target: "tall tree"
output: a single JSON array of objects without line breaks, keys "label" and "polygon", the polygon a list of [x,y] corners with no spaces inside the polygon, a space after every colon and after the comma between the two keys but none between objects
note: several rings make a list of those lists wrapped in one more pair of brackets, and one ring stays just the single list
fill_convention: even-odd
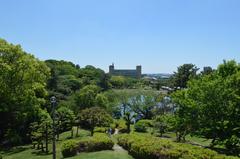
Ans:
[{"label": "tall tree", "polygon": [[88,85],[84,87],[78,92],[77,92],[75,100],[78,107],[80,107],[80,109],[83,109],[95,106],[96,104],[96,100],[95,100],[97,95],[100,90],[100,88],[98,86],[94,85]]},{"label": "tall tree", "polygon": [[45,88],[47,79],[50,73],[49,68],[44,64],[46,63],[40,61],[33,56],[23,51],[20,45],[16,45],[10,44],[4,40],[0,39],[0,97],[1,101],[0,106],[0,142],[4,139],[14,143],[18,143],[27,139],[29,124],[34,120],[34,116],[38,113],[38,109],[46,103],[44,99],[47,94]]},{"label": "tall tree", "polygon": [[240,85],[240,66],[234,61],[224,61],[218,68],[215,72],[209,75],[204,75],[197,79],[191,80],[188,84],[188,89],[179,91],[173,94],[173,99],[177,104],[182,116],[178,115],[179,120],[181,116],[183,126],[184,125],[188,125],[191,130],[193,134],[201,136],[212,140],[212,146],[219,143],[223,143],[229,150],[234,151],[240,148],[240,136],[239,132],[240,128],[239,120],[240,116],[240,111],[239,107],[240,101],[240,93],[239,89]]},{"label": "tall tree", "polygon": [[98,107],[91,107],[93,108],[88,108],[81,111],[80,116],[80,122],[82,126],[90,130],[92,135],[93,135],[93,132],[94,128],[98,126],[103,127],[109,127],[112,122],[113,121],[111,116],[103,109]]},{"label": "tall tree", "polygon": [[198,68],[193,64],[184,64],[180,66],[179,66],[176,73],[175,71],[174,74],[171,78],[173,83],[173,86],[177,88],[177,87],[182,88],[186,88],[187,84],[188,81],[193,77],[195,77],[198,70]]},{"label": "tall tree", "polygon": [[145,93],[143,92],[139,92],[138,94],[131,98],[130,102],[130,106],[134,112],[140,116],[144,119],[151,119],[153,115],[153,111],[152,113],[153,108],[157,105],[158,100],[157,96],[158,96],[156,93],[147,91],[149,92]]}]

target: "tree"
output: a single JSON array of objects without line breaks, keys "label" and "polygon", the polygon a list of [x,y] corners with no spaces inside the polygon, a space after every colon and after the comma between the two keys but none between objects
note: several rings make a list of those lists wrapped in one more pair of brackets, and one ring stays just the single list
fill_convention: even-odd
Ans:
[{"label": "tree", "polygon": [[104,108],[106,109],[108,106],[109,101],[108,101],[107,97],[103,94],[97,94],[96,98],[95,99],[95,105],[99,107]]},{"label": "tree", "polygon": [[203,68],[203,72],[202,70],[201,73],[203,75],[208,75],[212,73],[213,73],[214,70],[209,66],[207,66]]},{"label": "tree", "polygon": [[134,113],[126,112],[123,118],[125,120],[127,128],[127,133],[130,133],[131,129],[130,128],[132,121],[136,116]]},{"label": "tree", "polygon": [[178,142],[183,141],[185,141],[185,137],[190,133],[194,131],[193,130],[194,125],[198,125],[197,122],[198,120],[195,118],[197,117],[195,107],[191,106],[191,101],[188,97],[187,92],[187,90],[180,90],[175,92],[174,92],[171,97],[176,105],[175,116],[175,122],[174,127],[176,134],[177,139],[176,139]]},{"label": "tree", "polygon": [[40,61],[33,56],[23,51],[20,45],[15,45],[7,43],[5,40],[0,39],[0,97],[1,101],[0,106],[0,142],[4,140],[10,144],[18,144],[21,142],[25,142],[30,139],[26,136],[29,132],[29,124],[34,121],[34,118],[38,112],[39,109],[44,106],[47,93],[45,88],[47,80],[50,74],[50,70],[45,63]]},{"label": "tree", "polygon": [[196,76],[196,71],[197,73],[198,69],[194,64],[184,64],[180,66],[179,66],[176,73],[175,71],[174,74],[171,78],[173,83],[173,86],[177,88],[179,87],[182,88],[186,88],[187,84],[188,81],[192,78]]},{"label": "tree", "polygon": [[58,126],[57,136],[59,136],[59,133],[62,132],[69,130],[71,130],[71,137],[73,137],[73,125],[74,127],[76,116],[75,118],[74,112],[70,109],[66,107],[63,106],[57,109],[57,128]]},{"label": "tree", "polygon": [[204,75],[196,79],[192,79],[188,84],[188,89],[179,91],[173,94],[173,98],[178,106],[178,110],[179,114],[177,114],[179,121],[181,118],[182,122],[179,125],[183,124],[186,131],[186,125],[190,126],[191,133],[195,135],[201,136],[212,140],[212,146],[221,143],[225,144],[226,147],[233,152],[240,148],[239,135],[240,125],[238,120],[236,120],[240,118],[239,112],[240,94],[239,90],[240,84],[240,66],[234,61],[224,61],[218,68],[214,73],[208,75]]},{"label": "tree", "polygon": [[125,77],[121,76],[113,76],[110,78],[110,82],[113,88],[124,88],[125,84],[126,84],[126,80]]},{"label": "tree", "polygon": [[98,107],[90,107],[92,108],[88,108],[81,111],[79,117],[80,115],[80,122],[81,126],[90,130],[91,131],[91,135],[93,135],[93,131],[95,127],[109,127],[112,122],[113,121],[111,116],[103,109]]},{"label": "tree", "polygon": [[80,73],[80,68],[76,65],[71,62],[63,61],[64,60],[59,61],[55,60],[46,60],[45,62],[51,70],[51,76],[49,80],[48,79],[47,87],[50,95],[53,96],[53,95],[57,97],[60,100],[67,100],[68,96],[70,96],[82,87],[82,80],[78,77],[79,71]]},{"label": "tree", "polygon": [[95,66],[88,65],[84,68],[80,69],[80,71],[78,75],[79,78],[81,78],[83,85],[96,85],[103,88],[103,89],[107,89],[108,85],[107,86],[108,77],[106,76],[105,75],[104,71],[98,68],[93,67]]},{"label": "tree", "polygon": [[46,110],[41,110],[40,108],[37,118],[39,119],[36,121],[31,123],[30,126],[30,130],[31,130],[30,134],[31,140],[35,149],[35,141],[37,144],[37,148],[39,149],[41,145],[42,151],[44,151],[43,143],[45,142],[46,153],[47,151],[48,153],[48,142],[51,137],[52,133],[52,129],[51,128],[52,124],[52,120],[49,114]]},{"label": "tree", "polygon": [[95,101],[97,95],[100,90],[100,88],[98,86],[94,85],[88,85],[84,87],[77,93],[75,100],[78,107],[79,105],[80,109],[83,109],[95,106],[96,102]]},{"label": "tree", "polygon": [[144,119],[151,119],[153,115],[152,111],[153,109],[156,105],[158,101],[157,100],[157,94],[153,93],[155,92],[151,92],[143,93],[145,92],[141,92],[135,96],[131,98],[130,102],[130,106],[134,112],[140,116]]},{"label": "tree", "polygon": [[165,115],[160,115],[155,117],[154,122],[154,128],[158,130],[160,134],[161,138],[163,134],[164,133],[168,131],[173,130],[175,121],[174,116],[173,114],[163,114]]}]

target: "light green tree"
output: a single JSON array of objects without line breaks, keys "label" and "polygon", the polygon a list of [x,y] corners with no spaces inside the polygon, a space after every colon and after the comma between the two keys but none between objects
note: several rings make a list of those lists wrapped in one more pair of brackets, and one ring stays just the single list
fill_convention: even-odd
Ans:
[{"label": "light green tree", "polygon": [[44,62],[42,62],[37,59],[32,55],[24,52],[20,45],[16,45],[10,44],[4,40],[0,39],[0,97],[1,101],[0,106],[0,140],[5,139],[17,144],[27,138],[27,136],[29,129],[29,124],[33,121],[34,117],[38,112],[39,108],[45,104],[45,99],[47,92],[45,88],[47,80],[50,74],[49,69]]}]

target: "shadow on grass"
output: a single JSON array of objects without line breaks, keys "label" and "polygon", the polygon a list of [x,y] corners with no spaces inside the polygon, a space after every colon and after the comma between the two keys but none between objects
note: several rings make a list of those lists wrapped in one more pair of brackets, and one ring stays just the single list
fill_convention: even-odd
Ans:
[{"label": "shadow on grass", "polygon": [[234,156],[238,156],[239,158],[240,154],[240,150],[238,149],[233,149],[229,150],[225,148],[213,147],[206,147],[217,152],[220,154],[222,154]]},{"label": "shadow on grass", "polygon": [[20,147],[16,147],[9,149],[3,149],[2,152],[7,155],[11,155],[17,153],[19,153],[28,149],[30,149],[30,147],[26,146],[18,146]]},{"label": "shadow on grass", "polygon": [[32,152],[33,155],[40,156],[47,156],[52,154],[52,152],[44,152],[40,150],[41,151],[36,151]]}]

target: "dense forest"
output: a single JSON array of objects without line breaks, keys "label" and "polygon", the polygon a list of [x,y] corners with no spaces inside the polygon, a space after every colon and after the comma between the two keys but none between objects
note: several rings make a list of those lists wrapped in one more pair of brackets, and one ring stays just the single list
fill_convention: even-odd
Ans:
[{"label": "dense forest", "polygon": [[[83,145],[90,142],[96,143],[101,141],[105,143],[104,149],[111,149],[113,145],[107,136],[102,137],[97,133],[105,133],[110,129],[113,135],[117,130],[120,135],[116,138],[120,145],[134,157],[139,159],[144,158],[182,158],[224,158],[228,155],[240,156],[240,64],[233,60],[224,62],[215,69],[208,67],[201,71],[195,64],[184,64],[178,67],[176,72],[168,79],[157,79],[153,81],[145,78],[137,79],[120,76],[111,76],[100,69],[90,65],[83,67],[79,64],[61,60],[51,60],[42,61],[22,49],[20,45],[15,45],[1,39],[0,45],[0,149],[11,149],[16,146],[32,144],[41,147],[43,151],[49,151],[47,145],[51,142],[53,131],[56,131],[57,140],[63,132],[71,131],[71,139],[62,144],[62,156],[72,156],[84,149],[76,148],[70,150],[69,146],[79,145],[78,140],[74,140],[81,132],[89,131],[89,138],[82,140]],[[200,138],[208,141],[208,145],[196,148],[187,139],[191,137]],[[50,99],[52,95],[56,97],[56,130],[52,129],[53,115],[53,109]],[[99,150],[99,147],[89,146],[85,151],[92,151]],[[165,141],[169,134],[175,139]]]}]

